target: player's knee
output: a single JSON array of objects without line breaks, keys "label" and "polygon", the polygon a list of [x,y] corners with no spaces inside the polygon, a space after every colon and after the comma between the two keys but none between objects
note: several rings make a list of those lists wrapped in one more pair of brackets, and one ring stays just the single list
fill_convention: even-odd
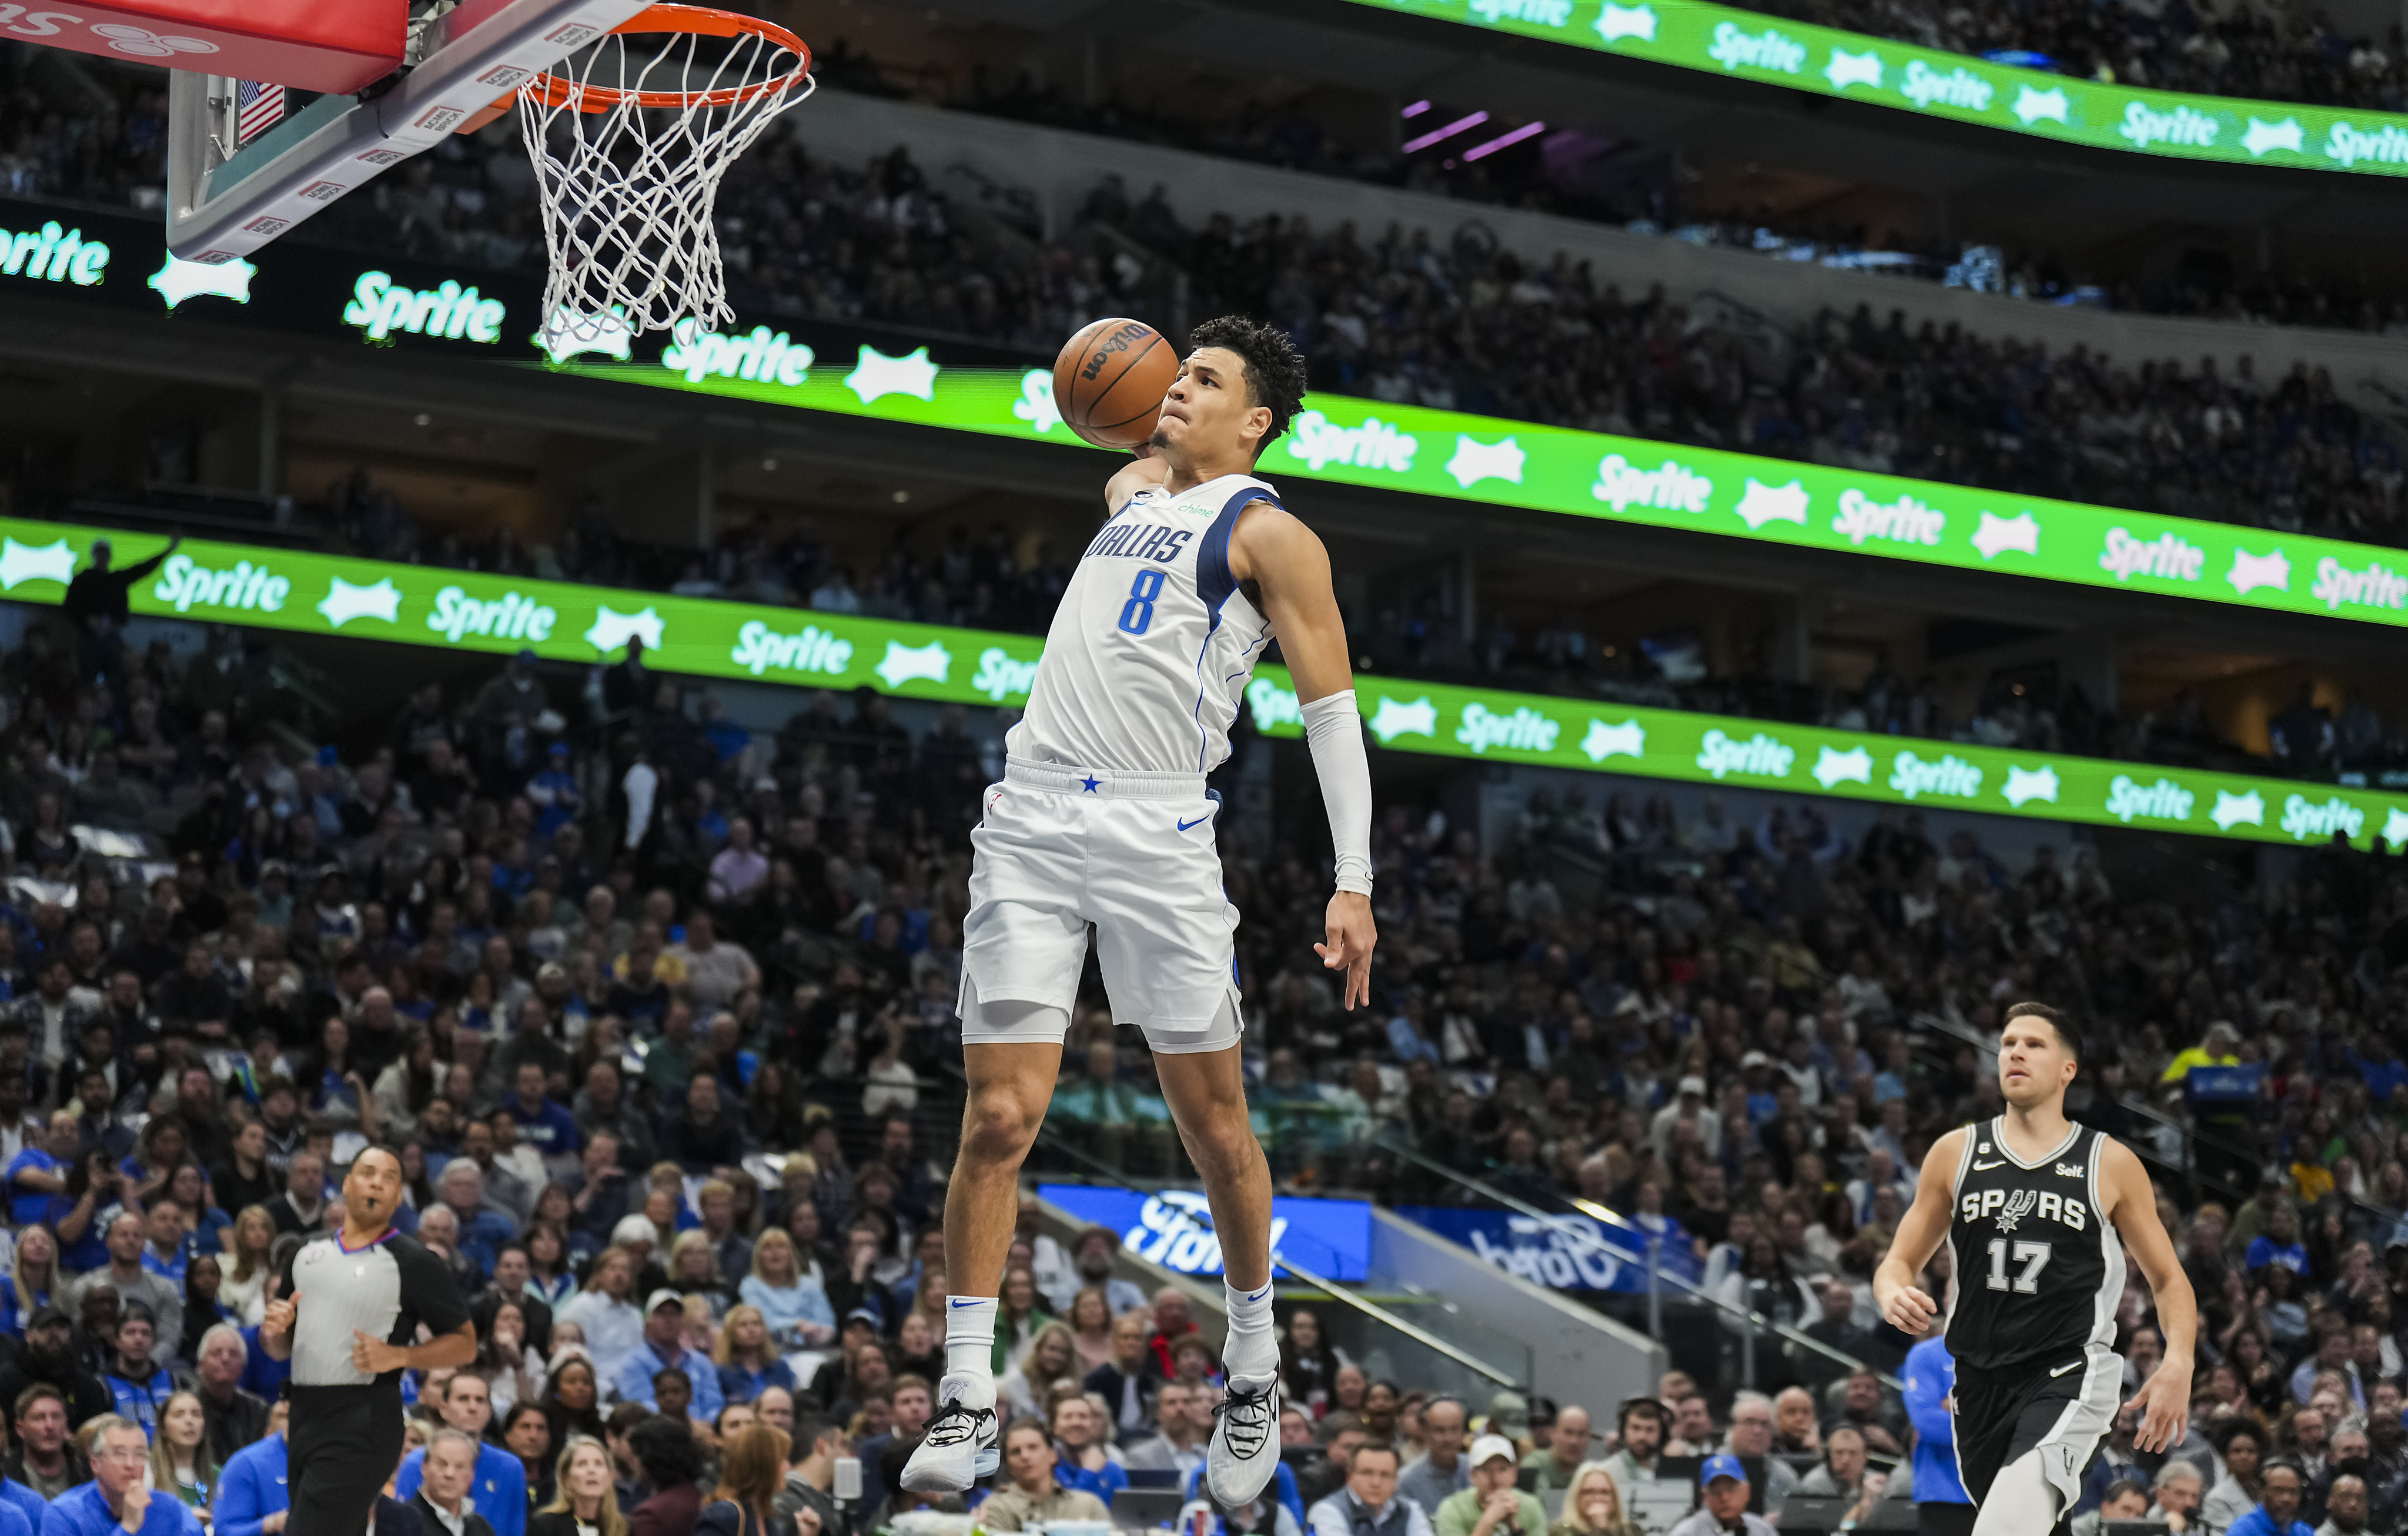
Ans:
[{"label": "player's knee", "polygon": [[1214,1113],[1201,1118],[1200,1124],[1182,1129],[1192,1159],[1202,1172],[1239,1171],[1260,1156],[1260,1150],[1240,1103],[1234,1113]]},{"label": "player's knee", "polygon": [[1044,1104],[1011,1086],[982,1087],[971,1096],[966,1107],[962,1151],[966,1157],[988,1161],[1017,1160],[1025,1156],[1042,1122]]}]

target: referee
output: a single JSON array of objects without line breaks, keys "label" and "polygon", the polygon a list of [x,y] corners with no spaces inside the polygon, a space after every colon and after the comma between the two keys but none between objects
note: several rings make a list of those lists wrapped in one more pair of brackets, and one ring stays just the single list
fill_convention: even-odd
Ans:
[{"label": "referee", "polygon": [[[289,1429],[291,1531],[347,1533],[364,1530],[378,1498],[400,1460],[404,1439],[398,1372],[466,1365],[477,1353],[474,1328],[443,1260],[389,1225],[405,1185],[399,1154],[380,1143],[358,1154],[344,1181],[345,1221],[341,1232],[313,1241],[297,1252],[287,1296],[268,1305],[258,1340],[269,1357],[292,1361]],[[427,1343],[415,1343],[422,1322],[433,1334]]]}]

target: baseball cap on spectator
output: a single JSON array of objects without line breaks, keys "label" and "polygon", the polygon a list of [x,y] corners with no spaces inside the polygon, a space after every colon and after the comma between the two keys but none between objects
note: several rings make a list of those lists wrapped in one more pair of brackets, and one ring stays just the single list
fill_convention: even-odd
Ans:
[{"label": "baseball cap on spectator", "polygon": [[1770,1057],[1762,1050],[1750,1050],[1742,1056],[1740,1065],[1742,1069],[1770,1066]]},{"label": "baseball cap on spectator", "polygon": [[1706,1083],[1703,1077],[1693,1074],[1681,1078],[1678,1084],[1679,1095],[1694,1095],[1703,1098],[1708,1091]]},{"label": "baseball cap on spectator", "polygon": [[645,1310],[648,1315],[666,1306],[682,1312],[684,1307],[684,1298],[679,1291],[666,1287],[662,1287],[650,1294]]},{"label": "baseball cap on spectator", "polygon": [[47,1304],[37,1309],[31,1316],[27,1324],[28,1329],[36,1329],[54,1323],[71,1325],[73,1320],[64,1309],[55,1304]]},{"label": "baseball cap on spectator", "polygon": [[643,1215],[632,1213],[622,1218],[612,1228],[611,1238],[614,1244],[636,1242],[658,1245],[658,1231],[651,1220]]},{"label": "baseball cap on spectator", "polygon": [[1744,1467],[1737,1457],[1729,1454],[1720,1454],[1708,1457],[1702,1464],[1699,1476],[1699,1487],[1705,1488],[1717,1479],[1726,1477],[1743,1483],[1748,1480]]},{"label": "baseball cap on spectator", "polygon": [[1469,1465],[1475,1470],[1499,1456],[1517,1465],[1520,1458],[1512,1442],[1498,1434],[1483,1434],[1472,1443],[1469,1454]]},{"label": "baseball cap on spectator", "polygon": [[540,982],[557,979],[565,980],[568,977],[566,970],[556,962],[546,962],[538,969],[537,980]]},{"label": "baseball cap on spectator", "polygon": [[856,1322],[865,1324],[876,1331],[881,1326],[882,1320],[877,1313],[866,1307],[857,1307],[847,1313],[842,1321],[844,1327],[849,1327]]}]

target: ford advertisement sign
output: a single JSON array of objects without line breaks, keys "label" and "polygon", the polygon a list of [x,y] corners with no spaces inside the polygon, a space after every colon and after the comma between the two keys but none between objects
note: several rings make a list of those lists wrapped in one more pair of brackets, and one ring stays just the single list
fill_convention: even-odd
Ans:
[{"label": "ford advertisement sign", "polygon": [[[1473,1251],[1487,1262],[1530,1282],[1555,1289],[1640,1292],[1648,1290],[1645,1253],[1631,1234],[1584,1214],[1573,1213],[1541,1217],[1486,1208],[1398,1206],[1395,1213]],[[1684,1248],[1666,1251],[1666,1270],[1694,1280],[1698,1272],[1693,1255]]]},{"label": "ford advertisement sign", "polygon": [[[1081,1222],[1103,1226],[1121,1233],[1125,1252],[1185,1275],[1216,1275],[1222,1272],[1221,1248],[1204,1195],[1194,1191],[1168,1190],[1150,1196],[1126,1189],[1072,1184],[1044,1184],[1039,1198]],[[1368,1281],[1370,1241],[1370,1206],[1363,1201],[1281,1197],[1272,1200],[1271,1245],[1275,1256],[1290,1258],[1326,1279],[1354,1284]]]}]

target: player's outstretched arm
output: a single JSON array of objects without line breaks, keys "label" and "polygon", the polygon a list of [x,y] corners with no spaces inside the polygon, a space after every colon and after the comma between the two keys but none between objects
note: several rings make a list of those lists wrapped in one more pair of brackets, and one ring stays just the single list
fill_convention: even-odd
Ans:
[{"label": "player's outstretched arm", "polygon": [[1161,485],[1169,473],[1169,465],[1148,444],[1140,444],[1133,451],[1135,457],[1111,476],[1105,488],[1104,500],[1108,517],[1115,513],[1140,492]]},{"label": "player's outstretched arm", "polygon": [[2155,1192],[2143,1163],[2128,1148],[2110,1139],[2102,1149],[2100,1173],[2106,1191],[2106,1218],[2113,1222],[2126,1248],[2150,1285],[2165,1346],[2162,1361],[2132,1401],[2143,1408],[2143,1420],[2135,1434],[2135,1447],[2147,1452],[2169,1451],[2186,1434],[2194,1371],[2197,1313],[2196,1297],[2157,1213]]},{"label": "player's outstretched arm", "polygon": [[1361,723],[1353,690],[1351,655],[1333,586],[1327,553],[1319,538],[1296,517],[1273,504],[1257,502],[1240,516],[1227,552],[1231,574],[1240,581],[1253,581],[1295,684],[1331,827],[1337,887],[1326,913],[1326,941],[1315,946],[1326,969],[1344,971],[1344,1008],[1369,1003],[1369,970],[1377,936],[1369,900],[1372,876],[1369,841],[1372,801]]},{"label": "player's outstretched arm", "polygon": [[1914,1200],[1901,1219],[1889,1250],[1877,1268],[1873,1283],[1874,1299],[1885,1320],[1909,1337],[1921,1337],[1940,1312],[1940,1304],[1917,1285],[1921,1272],[1946,1236],[1952,1217],[1951,1204],[1956,1170],[1962,1155],[1965,1132],[1961,1127],[1943,1136],[1929,1149],[1922,1163]]}]

